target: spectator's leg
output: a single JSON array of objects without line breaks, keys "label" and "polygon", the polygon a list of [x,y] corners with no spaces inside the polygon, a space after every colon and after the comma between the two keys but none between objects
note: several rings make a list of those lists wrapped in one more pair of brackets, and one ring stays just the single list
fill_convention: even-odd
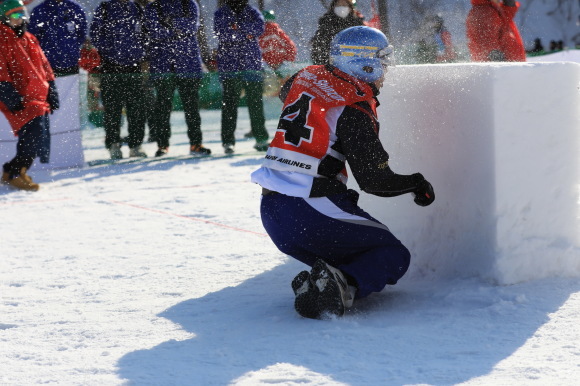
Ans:
[{"label": "spectator's leg", "polygon": [[188,131],[187,131],[190,143],[190,145],[201,145],[202,141],[201,120],[199,108],[199,89],[201,82],[201,78],[182,78],[177,80],[177,88],[184,108],[185,120],[187,125]]},{"label": "spectator's leg", "polygon": [[156,79],[154,82],[156,93],[155,113],[152,121],[158,145],[160,148],[169,147],[169,139],[171,134],[170,119],[173,104],[173,100],[175,89],[175,79],[173,75],[168,74],[164,74],[161,78]]},{"label": "spectator's leg", "polygon": [[142,83],[143,79],[141,74],[126,74],[125,76],[126,104],[126,109],[128,125],[128,144],[130,148],[136,148],[142,145],[145,133],[145,126],[147,105],[145,107],[145,96]]},{"label": "spectator's leg", "polygon": [[242,87],[241,81],[237,78],[222,79],[223,95],[222,106],[221,129],[222,145],[235,145],[235,138],[234,134],[236,127],[237,121],[238,105],[241,93]]},{"label": "spectator's leg", "polygon": [[118,80],[124,75],[120,74],[103,74],[101,78],[101,92],[104,111],[105,146],[108,150],[112,144],[121,143],[120,133],[122,109],[123,107],[123,95],[122,90],[123,84]]},{"label": "spectator's leg", "polygon": [[263,104],[263,80],[258,81],[247,81],[243,83],[246,91],[246,95],[251,125],[251,129],[257,142],[265,142],[268,138],[268,134],[265,127],[265,120]]}]

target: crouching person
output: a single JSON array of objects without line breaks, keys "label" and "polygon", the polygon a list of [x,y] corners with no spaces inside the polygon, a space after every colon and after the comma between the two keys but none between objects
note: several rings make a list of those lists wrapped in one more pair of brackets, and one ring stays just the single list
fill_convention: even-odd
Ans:
[{"label": "crouching person", "polygon": [[58,108],[58,96],[54,82],[54,75],[49,63],[42,50],[37,39],[27,31],[28,15],[22,0],[4,0],[0,4],[0,110],[6,117],[14,133],[18,138],[16,156],[10,161],[3,165],[2,182],[20,190],[37,191],[40,187],[26,173],[36,157],[40,157],[40,162],[48,164],[50,150],[49,113]]},{"label": "crouching person", "polygon": [[261,167],[252,174],[252,181],[262,186],[261,211],[262,222],[271,239],[282,252],[312,267],[311,271],[302,271],[293,279],[292,288],[295,294],[295,309],[303,317],[321,319],[343,315],[355,300],[383,290],[386,285],[394,285],[407,271],[410,261],[410,252],[385,226],[358,206],[358,193],[347,188],[346,162],[363,192],[388,198],[411,192],[417,205],[430,205],[435,198],[432,186],[421,174],[399,175],[389,168],[389,157],[378,138],[379,122],[376,115],[377,97],[393,50],[383,32],[369,27],[357,26],[341,31],[332,41],[330,65],[307,66],[287,81],[281,93],[284,105],[276,133]]}]

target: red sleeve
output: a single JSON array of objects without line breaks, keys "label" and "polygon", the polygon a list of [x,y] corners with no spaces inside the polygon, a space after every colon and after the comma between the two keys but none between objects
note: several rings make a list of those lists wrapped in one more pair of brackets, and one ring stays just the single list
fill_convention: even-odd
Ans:
[{"label": "red sleeve", "polygon": [[7,51],[7,49],[4,45],[0,44],[0,82],[12,82],[11,76],[8,72],[7,59],[5,55]]}]

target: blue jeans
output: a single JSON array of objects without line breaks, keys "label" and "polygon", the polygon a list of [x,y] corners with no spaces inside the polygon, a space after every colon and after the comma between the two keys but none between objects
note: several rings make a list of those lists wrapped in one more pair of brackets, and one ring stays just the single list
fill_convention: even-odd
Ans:
[{"label": "blue jeans", "polygon": [[358,193],[350,190],[343,193],[321,198],[297,198],[275,193],[262,196],[261,207],[261,218],[267,232],[280,251],[310,266],[318,259],[322,259],[329,264],[336,267],[356,281],[358,289],[356,298],[367,297],[371,292],[381,292],[386,284],[393,285],[406,273],[410,262],[410,254],[407,248],[390,232],[388,228],[357,206]]}]

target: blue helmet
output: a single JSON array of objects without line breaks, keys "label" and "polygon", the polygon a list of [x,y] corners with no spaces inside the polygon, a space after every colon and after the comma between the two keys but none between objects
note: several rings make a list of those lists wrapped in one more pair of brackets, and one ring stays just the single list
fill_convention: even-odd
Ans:
[{"label": "blue helmet", "polygon": [[338,33],[331,42],[330,59],[330,63],[340,70],[365,82],[373,82],[379,79],[386,71],[385,67],[391,64],[393,48],[389,43],[387,38],[380,30],[365,26],[354,26],[346,29]]}]

